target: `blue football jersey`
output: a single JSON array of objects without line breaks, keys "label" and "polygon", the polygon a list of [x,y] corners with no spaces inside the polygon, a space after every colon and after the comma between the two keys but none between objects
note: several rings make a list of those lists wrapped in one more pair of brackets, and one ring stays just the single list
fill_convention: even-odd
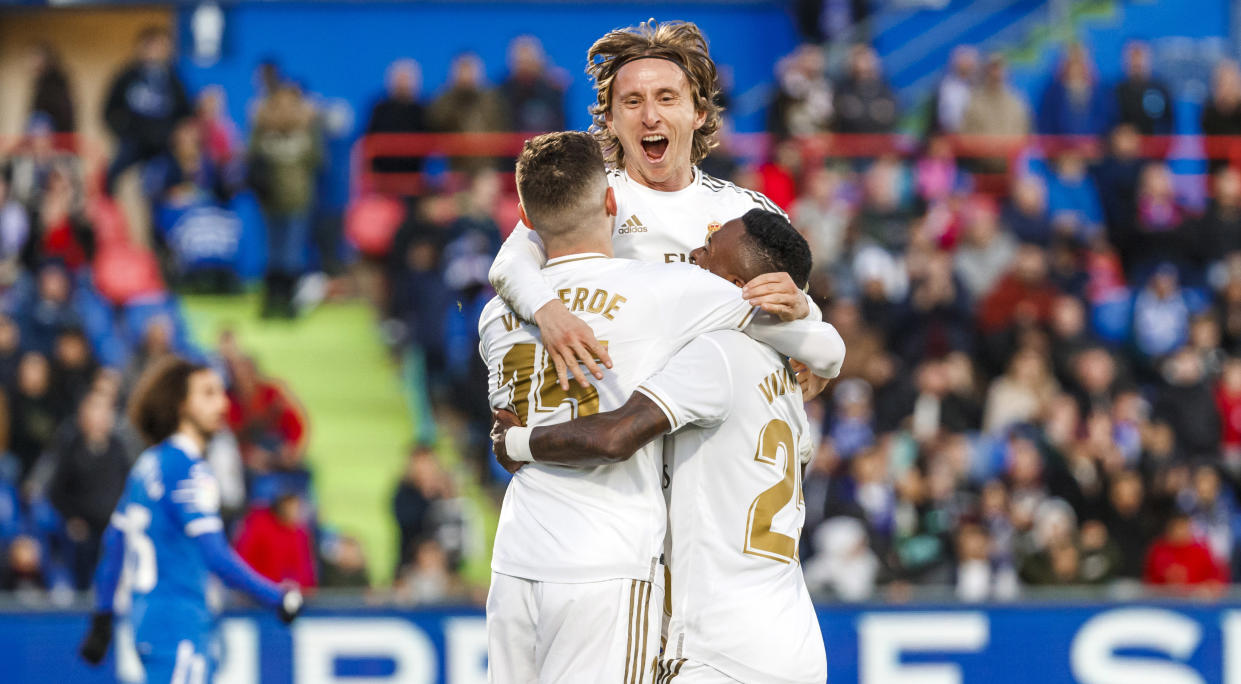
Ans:
[{"label": "blue football jersey", "polygon": [[198,634],[210,628],[211,616],[207,603],[208,564],[194,537],[223,529],[219,513],[219,486],[209,467],[183,437],[175,436],[142,452],[131,472],[110,523],[124,535],[124,571],[120,591],[129,591],[131,598],[131,614],[138,642],[164,641],[163,636]]}]

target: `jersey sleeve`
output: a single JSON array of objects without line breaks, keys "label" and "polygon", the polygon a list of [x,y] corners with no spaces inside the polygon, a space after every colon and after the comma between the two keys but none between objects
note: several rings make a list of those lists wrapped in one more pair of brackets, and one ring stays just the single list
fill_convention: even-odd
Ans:
[{"label": "jersey sleeve", "polygon": [[489,280],[499,296],[519,315],[526,320],[533,320],[534,313],[545,304],[557,298],[555,292],[543,279],[541,270],[547,259],[542,243],[535,232],[519,223],[502,245],[489,271]]},{"label": "jersey sleeve", "polygon": [[658,302],[658,310],[654,313],[664,322],[666,339],[672,343],[672,348],[680,348],[699,335],[718,330],[745,330],[757,311],[741,295],[741,288],[703,269],[691,265],[670,264],[657,267],[660,277],[650,279],[656,290],[651,301]]},{"label": "jersey sleeve", "polygon": [[702,427],[713,427],[723,422],[730,412],[733,394],[728,360],[719,345],[708,337],[699,337],[686,345],[676,353],[662,369],[641,383],[636,390],[651,399],[665,413],[673,432],[690,424]]},{"label": "jersey sleeve", "polygon": [[839,374],[845,353],[845,345],[837,330],[831,324],[807,318],[788,322],[781,321],[777,316],[765,312],[753,317],[745,331],[752,338],[770,346],[781,354],[804,363],[814,374],[824,378],[834,378]]},{"label": "jersey sleeve", "polygon": [[194,537],[223,530],[223,525],[219,515],[220,503],[219,485],[207,464],[178,454],[164,468],[165,488],[170,493],[166,500],[172,515],[187,536]]}]

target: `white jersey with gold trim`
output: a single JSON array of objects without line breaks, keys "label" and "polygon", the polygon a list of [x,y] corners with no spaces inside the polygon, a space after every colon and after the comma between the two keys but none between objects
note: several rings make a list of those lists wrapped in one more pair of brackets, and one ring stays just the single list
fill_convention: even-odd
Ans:
[{"label": "white jersey with gold trim", "polygon": [[[656,263],[687,262],[690,252],[703,244],[709,231],[757,207],[784,214],[779,208],[762,194],[707,175],[695,166],[691,184],[680,191],[667,192],[651,189],[635,181],[622,169],[608,172],[608,184],[613,188],[618,207],[613,229],[613,250],[616,257]],[[534,232],[519,223],[503,245],[491,269],[491,280],[499,295],[524,317],[530,319],[538,308],[557,297],[553,289],[538,276],[538,270],[547,259],[542,244]]]},{"label": "white jersey with gold trim", "polygon": [[[512,410],[529,426],[552,424],[622,406],[639,382],[659,369],[677,349],[705,331],[746,328],[755,313],[734,285],[695,266],[653,264],[588,254],[550,260],[541,273],[570,310],[589,324],[600,341],[607,345],[615,367],[585,390],[573,382],[569,392],[561,391],[536,327],[524,322],[497,297],[486,306],[480,321],[480,350],[489,370],[489,398],[492,408]],[[529,580],[563,583],[591,582],[623,578],[653,580],[667,523],[660,476],[662,456],[659,442],[648,445],[626,462],[583,470],[532,463],[519,470],[506,490],[494,546],[492,567],[495,572]]]},{"label": "white jersey with gold trim", "polygon": [[665,587],[670,599],[671,617],[663,659],[699,661],[739,681],[787,684],[821,684],[827,678],[825,650],[819,625],[799,564],[798,543],[805,516],[801,490],[802,467],[810,455],[810,436],[798,382],[780,354],[742,334],[716,332],[701,336],[679,351],[662,371],[641,383],[638,390],[652,399],[667,416],[674,433],[664,440],[665,458],[671,472],[669,513],[670,585]]}]

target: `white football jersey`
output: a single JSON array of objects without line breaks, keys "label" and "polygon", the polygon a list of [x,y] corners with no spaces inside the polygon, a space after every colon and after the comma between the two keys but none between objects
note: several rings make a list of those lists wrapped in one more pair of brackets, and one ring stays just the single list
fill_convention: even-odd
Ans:
[{"label": "white football jersey", "polygon": [[[618,207],[613,230],[613,250],[616,257],[658,263],[687,262],[691,251],[703,245],[709,232],[757,207],[785,215],[774,203],[761,194],[712,177],[694,167],[692,183],[681,191],[667,192],[651,189],[633,180],[622,168],[608,172],[608,184],[613,188]],[[502,247],[491,270],[492,282],[501,297],[512,304],[522,317],[531,318],[537,309],[557,296],[550,286],[535,275],[546,258],[541,242],[533,231],[519,223]]]},{"label": "white football jersey", "polygon": [[[523,321],[497,297],[486,306],[480,321],[480,349],[489,370],[489,397],[492,408],[513,410],[528,426],[551,424],[621,407],[641,381],[662,367],[677,349],[705,331],[746,328],[755,314],[734,285],[693,265],[659,265],[589,254],[579,254],[550,260],[541,275],[573,313],[589,324],[599,340],[607,346],[615,367],[588,389],[573,383],[569,392],[561,391],[536,327]],[[568,583],[624,579],[654,580],[667,523],[661,481],[662,447],[657,440],[624,462],[585,470],[531,463],[518,471],[506,490],[494,544],[492,568],[496,572],[529,580]]]},{"label": "white football jersey", "polygon": [[664,660],[683,658],[704,663],[739,681],[797,684],[822,684],[827,678],[825,650],[818,620],[799,564],[798,543],[805,517],[801,486],[802,468],[811,453],[811,437],[798,382],[780,353],[739,333],[715,332],[701,336],[679,351],[662,371],[641,383],[638,390],[649,397],[665,412],[674,432],[663,442],[670,473],[669,531],[670,564],[667,591],[671,613]]}]

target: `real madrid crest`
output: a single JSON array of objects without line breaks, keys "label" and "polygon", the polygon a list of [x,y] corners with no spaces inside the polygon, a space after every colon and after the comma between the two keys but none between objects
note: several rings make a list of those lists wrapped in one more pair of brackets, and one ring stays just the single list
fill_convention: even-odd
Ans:
[{"label": "real madrid crest", "polygon": [[707,224],[707,228],[706,239],[705,237],[704,242],[715,232],[721,229],[722,225],[719,221],[713,221]]}]

